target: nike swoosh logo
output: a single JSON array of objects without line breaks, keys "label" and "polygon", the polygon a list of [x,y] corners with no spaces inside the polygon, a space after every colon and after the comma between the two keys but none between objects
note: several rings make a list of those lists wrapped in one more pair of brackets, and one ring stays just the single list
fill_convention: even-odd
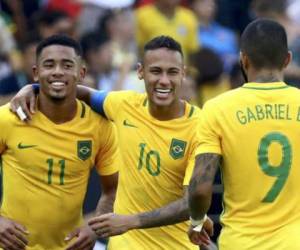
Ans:
[{"label": "nike swoosh logo", "polygon": [[24,149],[36,147],[38,145],[25,145],[21,143],[19,143],[18,146],[19,149]]},{"label": "nike swoosh logo", "polygon": [[129,123],[126,119],[125,121],[124,119],[123,124],[125,126],[137,128],[138,127],[134,125]]}]

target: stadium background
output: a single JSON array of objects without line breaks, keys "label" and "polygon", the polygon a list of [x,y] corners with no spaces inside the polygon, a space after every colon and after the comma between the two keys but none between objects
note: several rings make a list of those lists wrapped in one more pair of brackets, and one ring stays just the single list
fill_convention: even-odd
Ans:
[{"label": "stadium background", "polygon": [[[194,38],[196,47],[190,48],[183,43],[183,47],[188,68],[187,76],[181,91],[181,97],[201,107],[205,101],[225,91],[243,85],[243,80],[239,66],[239,35],[250,21],[258,17],[265,17],[274,19],[280,22],[287,30],[290,48],[294,53],[292,65],[285,72],[286,82],[297,87],[300,82],[300,1],[292,0],[159,0],[51,0],[0,0],[0,105],[4,104],[23,86],[33,81],[31,74],[31,67],[35,60],[34,50],[37,44],[41,39],[56,33],[65,33],[77,39],[81,42],[88,71],[84,84],[98,89],[111,90],[133,89],[139,92],[144,92],[143,83],[138,80],[135,73],[136,64],[139,60],[143,43],[155,33],[147,34],[147,31],[157,29],[155,34],[167,34],[183,40],[187,38],[189,44]],[[222,185],[218,175],[214,188],[214,194],[210,214],[215,222],[215,241],[220,229],[218,219],[222,209]],[[90,178],[89,186],[83,212],[88,213],[94,209],[101,192],[95,171]],[[163,11],[154,14],[148,10],[156,1],[174,8],[175,17],[170,17],[170,12]],[[184,9],[184,15],[175,14]],[[154,22],[156,17],[164,22]]]}]

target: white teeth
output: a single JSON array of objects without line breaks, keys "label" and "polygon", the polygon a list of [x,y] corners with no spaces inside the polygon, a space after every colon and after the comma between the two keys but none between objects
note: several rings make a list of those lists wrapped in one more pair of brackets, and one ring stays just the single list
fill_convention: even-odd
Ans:
[{"label": "white teeth", "polygon": [[163,93],[170,93],[171,91],[171,89],[155,89],[156,92]]},{"label": "white teeth", "polygon": [[51,84],[54,86],[63,86],[66,84],[63,82],[52,82]]}]

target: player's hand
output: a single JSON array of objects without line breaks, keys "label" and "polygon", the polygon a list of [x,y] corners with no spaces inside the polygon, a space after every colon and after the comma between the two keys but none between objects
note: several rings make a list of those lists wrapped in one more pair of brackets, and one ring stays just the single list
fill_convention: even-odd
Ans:
[{"label": "player's hand", "polygon": [[12,220],[2,217],[0,217],[0,247],[6,250],[21,250],[25,249],[25,248],[28,243],[27,237],[25,236],[29,233],[28,232],[25,227],[17,223]]},{"label": "player's hand", "polygon": [[213,221],[208,217],[204,223],[201,231],[199,232],[194,231],[193,228],[195,227],[191,226],[190,227],[188,233],[188,234],[190,241],[196,245],[203,245],[207,247],[209,246],[210,242],[210,236],[214,235],[213,234]]},{"label": "player's hand", "polygon": [[137,223],[136,217],[127,215],[120,215],[112,213],[108,213],[91,219],[88,222],[89,226],[94,230],[98,237],[105,238],[116,235],[119,235],[124,233],[134,228]]},{"label": "player's hand", "polygon": [[[26,116],[25,122],[26,121],[31,120],[32,116],[33,113],[34,115],[35,110],[36,98],[32,85],[27,85],[21,89],[12,99],[10,102],[10,110],[13,112],[17,114],[17,111],[19,107],[22,109]],[[22,119],[20,116],[19,118],[22,120]]]},{"label": "player's hand", "polygon": [[93,249],[94,246],[97,238],[97,235],[92,231],[90,227],[86,226],[84,226],[76,229],[68,235],[65,239],[65,241],[69,242],[73,239],[75,239],[75,241],[71,243],[70,244],[66,249],[67,250],[89,250]]}]

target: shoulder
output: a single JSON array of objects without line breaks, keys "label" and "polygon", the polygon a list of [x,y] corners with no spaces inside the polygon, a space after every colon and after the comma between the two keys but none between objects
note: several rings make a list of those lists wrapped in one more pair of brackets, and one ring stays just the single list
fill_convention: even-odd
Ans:
[{"label": "shoulder", "polygon": [[236,99],[243,96],[244,95],[241,95],[243,91],[243,89],[239,87],[240,88],[232,89],[234,90],[229,90],[209,100],[204,104],[204,108],[209,107],[224,105],[229,104],[233,101],[232,100]]},{"label": "shoulder", "polygon": [[135,10],[136,16],[140,18],[145,17],[145,15],[151,15],[155,13],[155,9],[153,5],[148,5],[144,6],[137,8],[136,12]]},{"label": "shoulder", "polygon": [[147,95],[132,91],[128,90],[130,91],[115,91],[109,92],[106,98],[105,102],[112,102],[125,103],[123,102],[130,103],[140,103],[144,98],[145,100],[146,96]]},{"label": "shoulder", "polygon": [[196,24],[197,23],[197,19],[194,13],[190,10],[184,7],[178,7],[177,12],[178,10],[178,16],[179,16],[187,22]]},{"label": "shoulder", "polygon": [[0,118],[1,116],[0,122],[2,123],[4,122],[16,120],[17,118],[11,111],[10,113],[9,104],[5,104],[7,105],[0,106]]},{"label": "shoulder", "polygon": [[190,104],[191,103],[185,102],[186,106],[187,114],[187,118],[189,119],[198,118],[200,116],[201,110],[198,106]]}]

